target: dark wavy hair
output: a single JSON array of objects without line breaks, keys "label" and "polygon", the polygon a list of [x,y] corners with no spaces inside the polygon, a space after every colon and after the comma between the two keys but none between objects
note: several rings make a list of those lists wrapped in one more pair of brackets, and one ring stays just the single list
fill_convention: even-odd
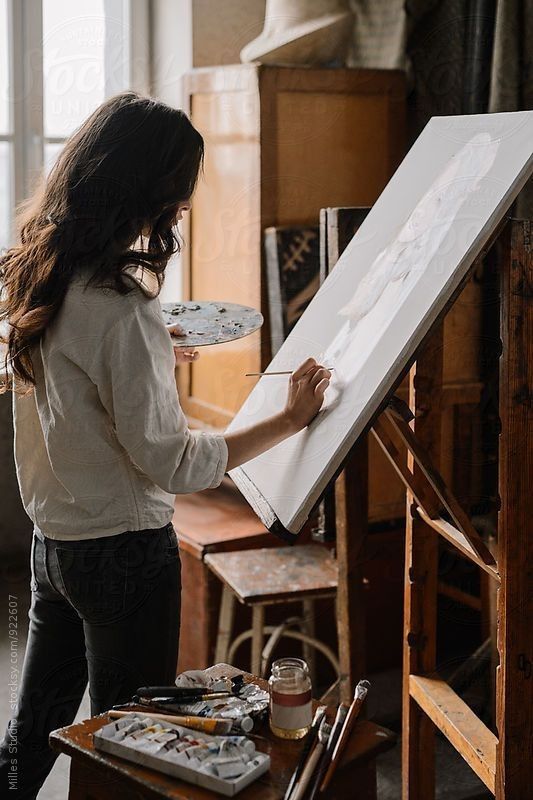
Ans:
[{"label": "dark wavy hair", "polygon": [[[125,267],[141,267],[154,274],[160,291],[168,259],[181,248],[175,219],[179,205],[192,196],[203,163],[204,141],[184,113],[154,99],[127,91],[104,102],[67,141],[48,177],[21,208],[19,222],[20,244],[8,249],[0,258],[0,324],[7,323],[2,341],[7,347],[5,363],[24,384],[35,384],[30,352],[60,309],[71,279],[77,269],[89,267],[93,284],[110,287],[123,294],[135,288],[124,276]],[[143,247],[135,246],[142,232],[148,232]]]}]

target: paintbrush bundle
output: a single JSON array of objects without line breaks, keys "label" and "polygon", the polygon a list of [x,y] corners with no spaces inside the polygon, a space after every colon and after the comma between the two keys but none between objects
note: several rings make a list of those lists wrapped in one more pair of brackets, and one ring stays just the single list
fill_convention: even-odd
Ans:
[{"label": "paintbrush bundle", "polygon": [[304,742],[300,759],[288,785],[283,800],[313,800],[326,790],[338,766],[370,686],[369,681],[361,680],[356,687],[351,705],[342,703],[338,706],[334,722],[331,727],[325,720],[325,707],[319,707],[316,711],[312,726]]},{"label": "paintbrush bundle", "polygon": [[227,796],[233,796],[269,769],[271,760],[268,755],[256,751],[253,741],[244,736],[213,736],[140,714],[131,713],[104,726],[93,734],[94,748],[106,752]]}]

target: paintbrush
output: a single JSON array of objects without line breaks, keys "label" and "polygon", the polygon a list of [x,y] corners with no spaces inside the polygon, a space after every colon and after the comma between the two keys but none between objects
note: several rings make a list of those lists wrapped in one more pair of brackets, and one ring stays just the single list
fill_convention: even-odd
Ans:
[{"label": "paintbrush", "polygon": [[288,784],[283,800],[288,800],[296,782],[302,773],[311,750],[315,744],[320,726],[327,710],[326,706],[319,706],[316,710],[311,727],[306,737],[301,753],[300,758]]},{"label": "paintbrush", "polygon": [[229,691],[214,692],[204,687],[192,688],[185,688],[173,686],[152,686],[148,687],[140,687],[133,697],[153,698],[161,702],[192,701],[223,698],[232,695]]},{"label": "paintbrush", "polygon": [[157,711],[164,714],[183,713],[182,708],[183,703],[177,702],[171,703],[169,698],[169,703],[161,703],[155,702],[155,699],[147,699],[134,696],[133,699],[129,703],[116,705],[112,707],[112,710],[119,710],[130,709],[134,710],[140,707],[148,713],[151,710]]},{"label": "paintbrush", "polygon": [[326,747],[321,757],[320,762],[316,771],[313,784],[307,800],[313,800],[320,790],[323,778],[329,766],[333,749],[339,736],[350,706],[341,703],[338,707],[335,719],[327,743]]},{"label": "paintbrush", "polygon": [[[323,717],[318,730],[318,736],[303,769],[300,777],[297,781],[290,796],[289,800],[301,800],[304,796],[308,787],[313,779],[313,776],[319,774],[320,770],[320,766],[326,750],[328,739],[331,733],[332,728]],[[311,791],[313,793],[317,784],[316,780]]]},{"label": "paintbrush", "polygon": [[[285,375],[289,375],[293,373],[293,370],[289,370],[285,371],[261,372],[245,373],[245,377],[260,376],[266,376]],[[329,371],[333,371],[334,367],[323,367],[324,369],[328,369]]]},{"label": "paintbrush", "polygon": [[207,700],[225,700],[232,695],[228,692],[212,692],[209,694],[185,695],[186,696],[177,695],[174,697],[144,697],[137,694],[133,695],[132,699],[134,703],[142,702],[145,703],[159,703],[159,705],[188,705],[192,703],[196,703]]},{"label": "paintbrush", "polygon": [[127,716],[133,713],[142,714],[146,714],[151,718],[160,721],[167,722],[189,728],[206,733],[214,735],[229,734],[232,726],[232,720],[212,718],[206,718],[194,716],[181,716],[162,714],[154,714],[150,712],[140,711],[139,712],[129,711],[110,710],[107,713],[109,717],[113,719]]},{"label": "paintbrush", "polygon": [[370,683],[366,680],[362,680],[357,684],[354,694],[354,698],[350,706],[342,728],[333,749],[331,760],[321,786],[321,792],[325,791],[331,780],[339,761],[343,751],[348,741],[361,708],[370,687]]}]

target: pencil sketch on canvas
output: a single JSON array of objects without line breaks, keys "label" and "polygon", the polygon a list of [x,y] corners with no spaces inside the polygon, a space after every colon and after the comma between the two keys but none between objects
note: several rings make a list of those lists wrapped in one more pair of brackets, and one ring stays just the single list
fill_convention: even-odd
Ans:
[{"label": "pencil sketch on canvas", "polygon": [[[532,170],[533,112],[516,113],[432,119],[412,148],[339,261],[272,362],[269,370],[292,369],[310,354],[334,370],[322,410],[308,428],[229,474],[268,527],[279,532],[297,533],[359,435],[365,429],[415,351]],[[229,427],[232,431],[282,410],[288,379],[267,376],[259,381]]]},{"label": "pencil sketch on canvas", "polygon": [[[335,338],[323,353],[322,362],[334,368],[331,384],[328,390],[322,414],[335,403],[346,384],[352,380],[359,370],[365,353],[365,342],[372,337],[385,335],[390,308],[401,303],[423,273],[426,265],[431,261],[468,197],[478,189],[480,182],[493,164],[498,145],[487,133],[475,136],[451,159],[421,198],[396,236],[378,255],[357,287],[351,299],[337,313],[346,320]],[[456,180],[462,175],[472,178],[466,181]]]}]

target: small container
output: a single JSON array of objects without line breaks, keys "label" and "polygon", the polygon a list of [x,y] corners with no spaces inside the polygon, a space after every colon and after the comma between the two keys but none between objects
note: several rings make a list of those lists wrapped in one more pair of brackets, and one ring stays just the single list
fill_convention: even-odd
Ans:
[{"label": "small container", "polygon": [[304,737],[310,729],[312,722],[312,693],[308,667],[304,660],[296,658],[283,658],[273,662],[271,674],[269,681],[270,707],[270,728],[277,737],[288,739],[299,739]]}]

